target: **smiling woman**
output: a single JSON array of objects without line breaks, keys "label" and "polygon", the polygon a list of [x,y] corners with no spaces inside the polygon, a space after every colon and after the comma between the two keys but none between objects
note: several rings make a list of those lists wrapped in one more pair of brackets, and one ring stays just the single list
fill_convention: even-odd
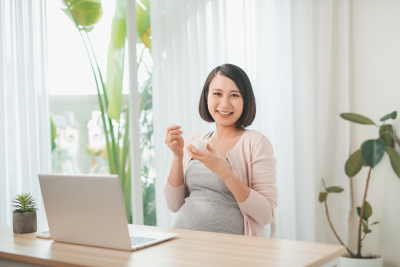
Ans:
[{"label": "smiling woman", "polygon": [[[264,225],[270,224],[274,219],[278,198],[276,183],[276,161],[271,143],[268,138],[258,131],[244,129],[253,122],[256,112],[255,100],[250,80],[244,71],[236,65],[225,64],[217,67],[208,75],[201,94],[199,106],[199,112],[202,119],[208,122],[215,122],[217,131],[193,134],[183,140],[180,126],[174,125],[168,127],[165,142],[173,153],[174,157],[169,175],[164,188],[165,197],[168,208],[173,212],[177,212],[177,216],[172,226],[175,228],[252,236],[264,236]],[[207,151],[199,150],[189,143],[193,140],[207,140]]]},{"label": "smiling woman", "polygon": [[[224,120],[220,120],[219,118],[229,118],[229,121],[235,121],[237,128],[249,126],[254,120],[256,113],[256,104],[251,84],[249,79],[245,72],[240,68],[231,64],[225,64],[215,68],[208,76],[204,85],[199,104],[199,112],[202,119],[208,122],[212,122],[217,121],[223,125],[230,124]],[[232,105],[230,110],[228,105]]]}]

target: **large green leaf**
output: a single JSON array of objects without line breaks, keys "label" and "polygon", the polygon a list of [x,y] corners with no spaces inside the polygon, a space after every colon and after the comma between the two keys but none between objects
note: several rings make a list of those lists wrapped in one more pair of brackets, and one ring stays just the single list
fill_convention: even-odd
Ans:
[{"label": "large green leaf", "polygon": [[400,140],[398,136],[394,133],[390,133],[390,134],[394,140],[395,140],[398,145],[399,147],[400,145]]},{"label": "large green leaf", "polygon": [[384,153],[386,149],[386,142],[381,139],[372,139],[364,142],[361,146],[361,153],[363,161],[369,166],[373,168],[380,162],[384,155]]},{"label": "large green leaf", "polygon": [[372,208],[369,202],[365,201],[365,205],[363,217],[366,217],[367,219],[372,216],[373,213]]},{"label": "large green leaf", "polygon": [[[365,200],[365,204],[363,216],[363,220],[367,221],[369,217],[373,216],[372,215],[372,208],[370,204],[366,201]],[[359,217],[360,216],[361,208],[362,207],[357,207],[357,212]]]},{"label": "large green leaf", "polygon": [[340,187],[334,186],[326,188],[326,191],[330,193],[341,193],[344,189]]},{"label": "large green leaf", "polygon": [[137,28],[137,36],[138,42],[142,42],[149,50],[151,53],[151,42],[150,35],[151,37],[150,18],[150,5],[149,0],[136,0],[136,6]]},{"label": "large green leaf", "polygon": [[126,28],[126,0],[116,0],[116,7],[112,24],[110,43],[109,45],[107,61],[107,69],[106,88],[109,99],[110,99],[107,111],[109,117],[119,122],[122,105],[122,85],[124,69],[125,48]]},{"label": "large green leaf", "polygon": [[140,38],[141,39],[143,34],[147,31],[148,27],[150,27],[150,1],[148,0],[136,0],[136,6],[137,26],[137,32],[138,38]]},{"label": "large green leaf", "polygon": [[392,119],[396,119],[397,115],[397,111],[395,111],[391,113],[386,115],[380,119],[380,121],[384,121],[391,118]]},{"label": "large green leaf", "polygon": [[375,123],[370,119],[362,115],[357,114],[353,113],[341,113],[340,116],[344,119],[348,120],[352,122],[363,124],[375,125]]},{"label": "large green leaf", "polygon": [[61,8],[71,19],[76,26],[89,31],[93,29],[93,25],[100,21],[103,11],[101,3],[101,0],[61,0],[65,6]]},{"label": "large green leaf", "polygon": [[61,6],[61,9],[71,20],[74,24],[76,28],[77,27],[78,29],[78,23],[74,16],[73,15],[70,10],[67,6],[63,6],[62,8]]},{"label": "large green leaf", "polygon": [[361,149],[359,149],[353,153],[346,162],[345,167],[345,172],[348,177],[354,177],[361,169],[364,165],[365,164],[362,158],[361,153]]},{"label": "large green leaf", "polygon": [[320,192],[319,197],[319,202],[323,203],[326,199],[327,195],[327,193],[325,192]]},{"label": "large green leaf", "polygon": [[397,176],[400,178],[400,157],[398,153],[392,148],[388,146],[386,146],[386,150],[389,156],[392,167]]},{"label": "large green leaf", "polygon": [[367,234],[372,232],[372,230],[370,229],[363,229],[363,232]]},{"label": "large green leaf", "polygon": [[380,138],[385,141],[386,145],[392,147],[393,149],[394,145],[394,141],[390,133],[393,133],[393,126],[390,124],[385,124],[381,126],[379,130]]}]

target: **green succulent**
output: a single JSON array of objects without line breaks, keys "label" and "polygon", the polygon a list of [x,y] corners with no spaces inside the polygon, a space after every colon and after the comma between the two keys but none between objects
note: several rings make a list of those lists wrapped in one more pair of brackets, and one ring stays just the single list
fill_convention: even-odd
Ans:
[{"label": "green succulent", "polygon": [[12,206],[16,209],[14,209],[13,213],[21,213],[37,211],[36,204],[35,200],[30,193],[22,193],[19,195],[17,195],[13,201],[13,203],[15,203],[16,204]]}]

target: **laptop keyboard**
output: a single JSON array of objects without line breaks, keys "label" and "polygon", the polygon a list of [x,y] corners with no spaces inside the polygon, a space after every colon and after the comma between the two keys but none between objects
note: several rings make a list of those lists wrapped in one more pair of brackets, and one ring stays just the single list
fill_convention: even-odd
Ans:
[{"label": "laptop keyboard", "polygon": [[131,245],[136,245],[144,243],[145,243],[150,241],[157,240],[153,238],[137,237],[131,236]]}]

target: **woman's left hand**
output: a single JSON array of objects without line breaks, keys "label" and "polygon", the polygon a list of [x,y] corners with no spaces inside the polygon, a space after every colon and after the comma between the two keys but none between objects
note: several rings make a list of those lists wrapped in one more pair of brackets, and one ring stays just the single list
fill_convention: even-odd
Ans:
[{"label": "woman's left hand", "polygon": [[224,181],[224,178],[228,176],[232,171],[225,157],[213,149],[211,148],[210,144],[207,143],[207,150],[209,151],[203,151],[196,149],[193,145],[189,144],[187,147],[189,153],[192,158],[200,161],[201,162],[212,171],[222,178]]}]

